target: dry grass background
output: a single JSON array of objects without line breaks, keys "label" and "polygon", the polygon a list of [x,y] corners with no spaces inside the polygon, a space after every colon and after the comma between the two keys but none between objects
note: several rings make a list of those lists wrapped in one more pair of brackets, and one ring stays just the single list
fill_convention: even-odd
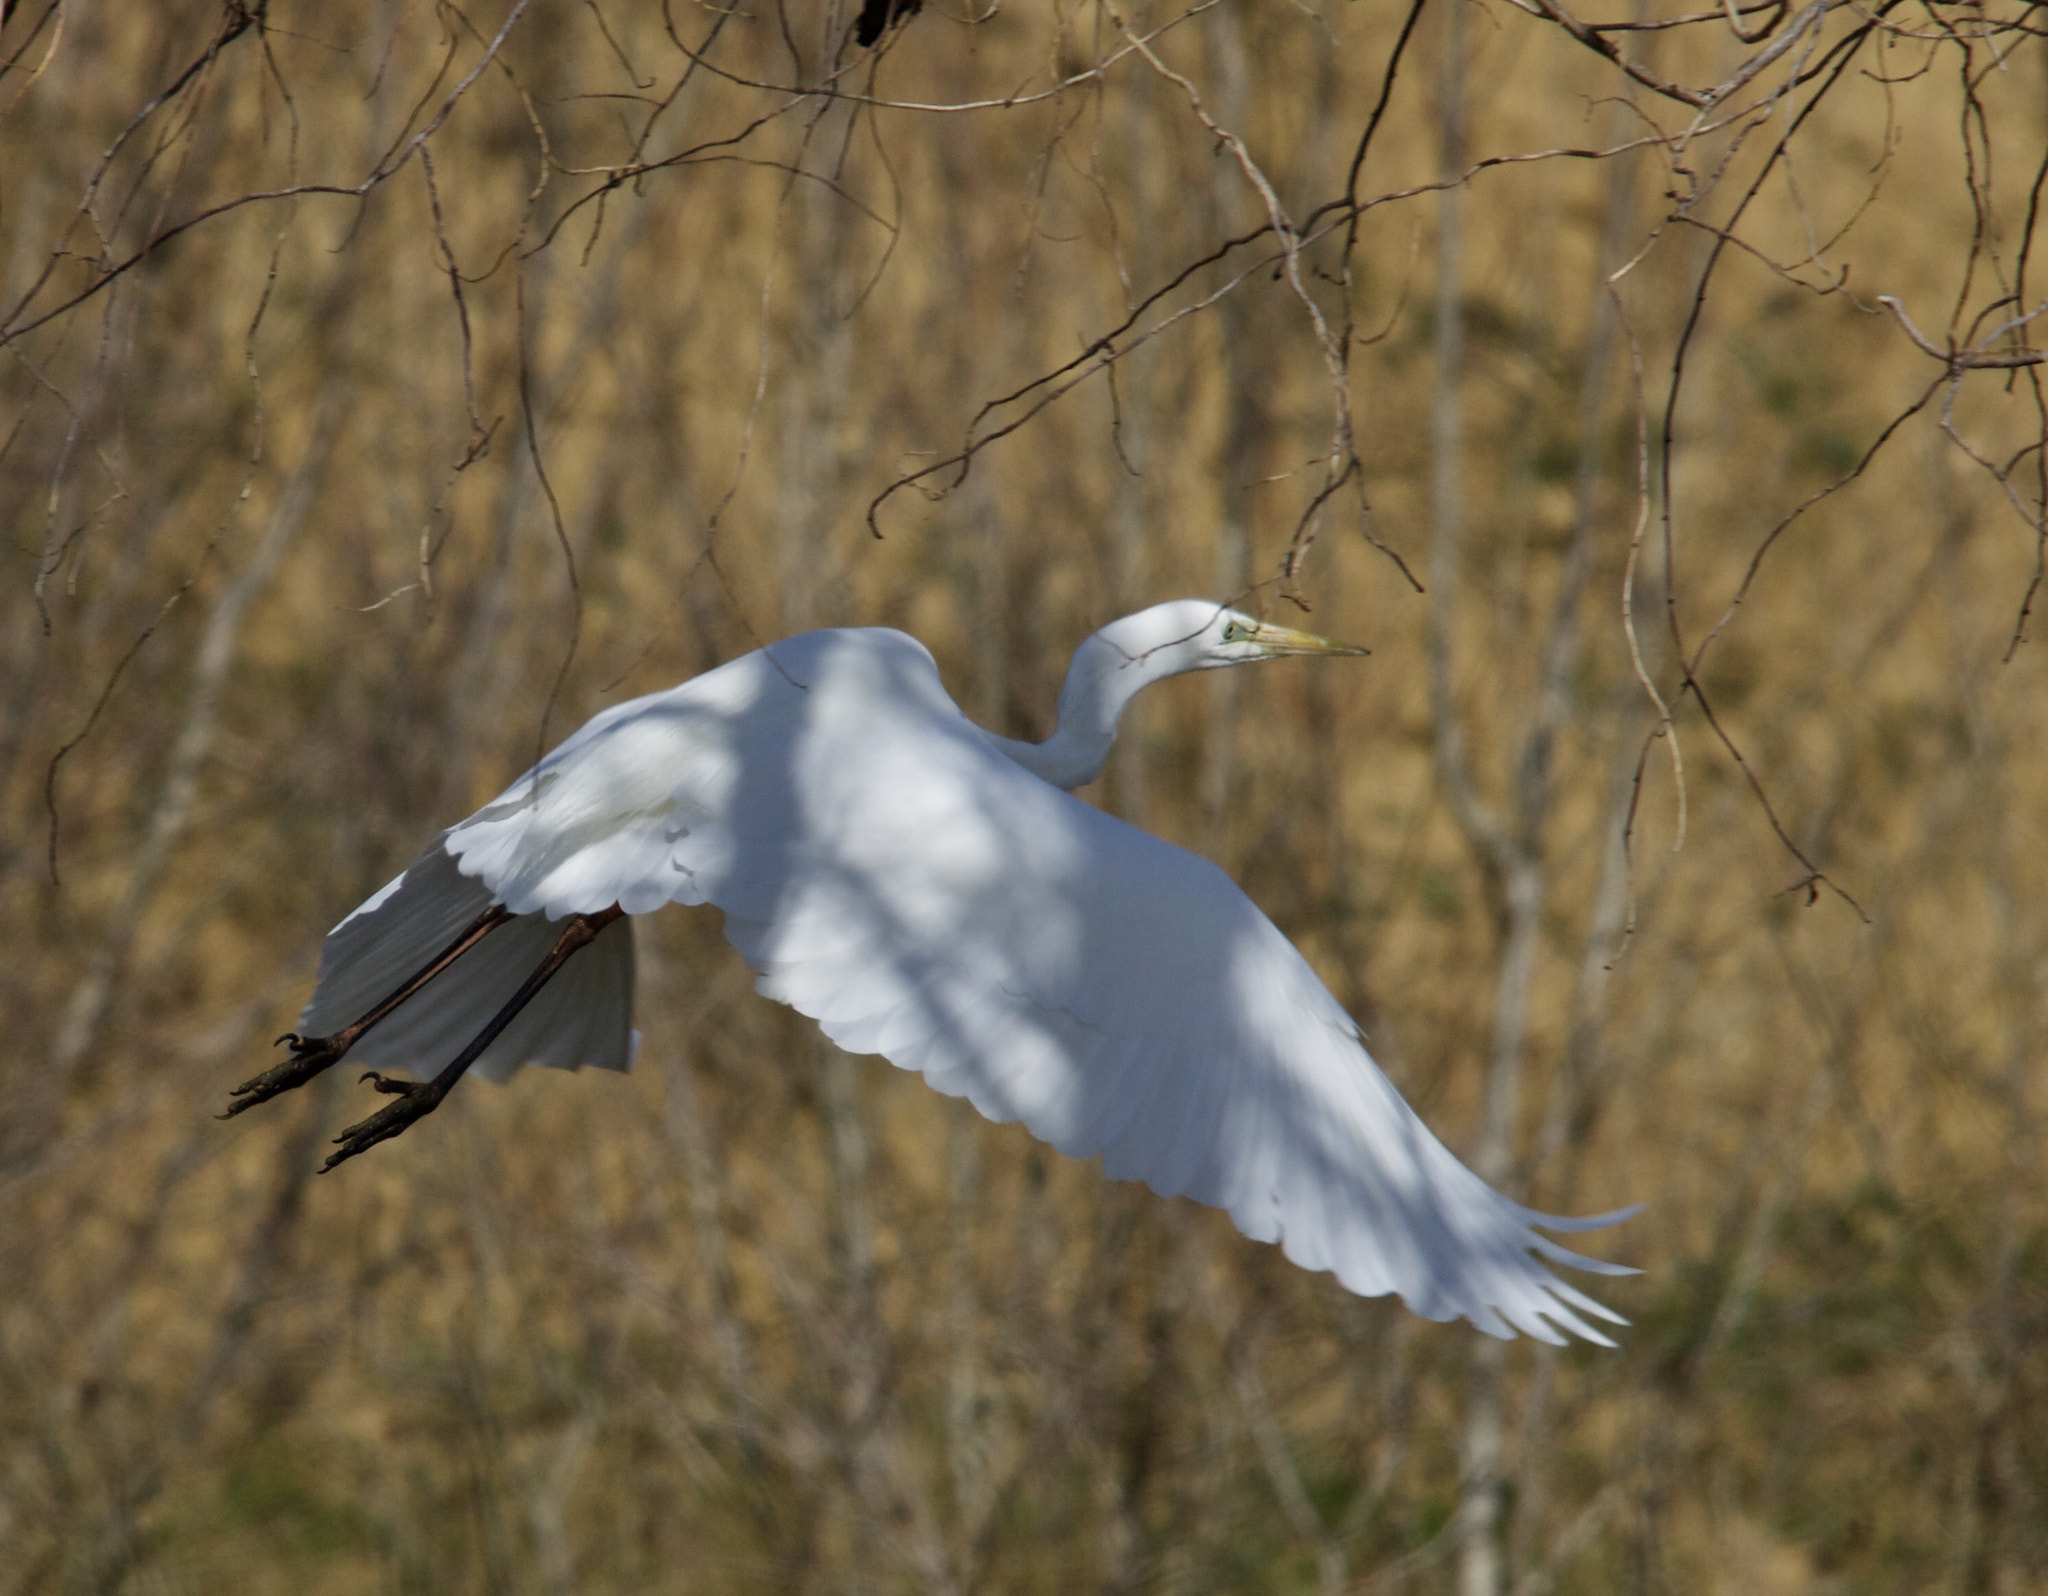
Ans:
[{"label": "dry grass background", "polygon": [[[1698,116],[1508,0],[1421,11],[1358,182],[1356,251],[1342,254],[1346,174],[1408,15],[1390,3],[929,6],[869,55],[834,9],[643,4],[28,4],[0,28],[0,500],[13,568],[0,635],[0,995],[0,1591],[2036,1591],[2048,1589],[2048,1234],[2037,1057],[2048,968],[2048,698],[2039,641],[2011,642],[2038,563],[2042,418],[2032,366],[1954,372],[1956,432],[2009,474],[2012,495],[1940,428],[1945,389],[1778,539],[1688,692],[1665,614],[1696,644],[1770,532],[1944,375],[1873,297],[1893,294],[1935,344],[1972,343],[2028,303],[2048,111],[2039,8],[1829,4],[1775,17],[1789,50]],[[364,1106],[341,1078],[225,1126],[210,1118],[303,1002],[323,928],[587,713],[810,623],[896,623],[930,641],[961,702],[994,729],[1042,736],[1069,647],[1127,608],[1261,584],[1248,601],[1374,647],[1372,659],[1171,683],[1137,708],[1099,801],[1222,862],[1307,951],[1437,1129],[1546,1208],[1648,1207],[1599,1245],[1645,1272],[1603,1292],[1635,1322],[1620,1351],[1507,1349],[1301,1274],[1209,1213],[1106,1183],[757,1000],[707,912],[641,921],[643,1056],[631,1077],[472,1084],[407,1137],[316,1181],[322,1139]],[[1705,89],[1764,51],[1711,12],[1681,28],[1601,35],[1669,81]],[[1269,212],[1174,71],[1312,235],[1296,293],[1268,231],[1191,274],[1100,355],[1133,306]],[[951,492],[878,494],[1024,412],[981,408],[1080,358],[1087,380],[982,449]],[[1322,505],[1335,412],[1309,300],[1343,333],[1360,474]],[[1648,513],[1628,598],[1684,763],[1682,794],[1622,620],[1637,513]],[[1626,148],[1488,166],[1442,198],[1447,127],[1465,158]],[[1678,340],[1699,303],[1667,464],[1660,440]],[[1762,785],[1786,839],[1699,709],[1704,697]],[[1555,734],[1545,780],[1519,779],[1532,725]]]}]

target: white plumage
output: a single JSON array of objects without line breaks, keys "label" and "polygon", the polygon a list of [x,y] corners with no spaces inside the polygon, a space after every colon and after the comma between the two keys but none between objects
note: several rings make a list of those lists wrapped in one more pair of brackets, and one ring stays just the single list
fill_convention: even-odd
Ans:
[{"label": "white plumage", "polygon": [[[547,952],[562,918],[621,906],[631,915],[672,903],[717,905],[761,992],[811,1016],[841,1048],[880,1055],[1075,1157],[1102,1156],[1105,1173],[1226,1209],[1242,1231],[1365,1296],[1397,1291],[1417,1313],[1560,1343],[1560,1330],[1611,1345],[1587,1317],[1623,1322],[1538,1261],[1615,1274],[1631,1271],[1570,1253],[1532,1228],[1585,1231],[1626,1216],[1560,1219],[1513,1204],[1459,1164],[1405,1103],[1368,1056],[1356,1026],[1288,941],[1219,869],[1062,791],[1099,771],[1123,703],[1144,683],[1177,671],[1300,652],[1349,652],[1200,601],[1180,601],[1113,624],[1084,643],[1062,696],[1060,729],[1046,745],[1015,744],[974,727],[947,696],[928,651],[903,633],[877,629],[810,632],[596,716],[491,804],[442,835],[408,871],[332,931],[302,1028],[313,1037],[347,1025],[497,902],[516,915],[354,1045],[365,1062],[430,1072],[477,1032]],[[631,1057],[632,942],[624,920],[605,926],[480,1057],[476,1067],[499,1080],[524,1064],[625,1069]]]}]

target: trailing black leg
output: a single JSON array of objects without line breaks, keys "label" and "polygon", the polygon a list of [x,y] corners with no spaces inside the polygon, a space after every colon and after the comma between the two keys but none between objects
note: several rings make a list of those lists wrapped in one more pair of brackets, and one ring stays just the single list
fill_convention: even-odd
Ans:
[{"label": "trailing black leg", "polygon": [[291,1046],[290,1058],[233,1089],[231,1096],[236,1099],[218,1118],[229,1118],[254,1105],[304,1084],[340,1060],[356,1041],[483,939],[487,934],[513,916],[507,908],[495,904],[423,968],[352,1024],[326,1037],[308,1038],[289,1032],[277,1040]]},{"label": "trailing black leg", "polygon": [[439,1106],[460,1077],[575,953],[595,939],[604,928],[625,912],[616,904],[600,912],[571,916],[548,955],[485,1027],[439,1075],[421,1084],[368,1072],[361,1078],[374,1084],[376,1090],[398,1099],[336,1137],[339,1148],[322,1166],[322,1173],[383,1140],[391,1139]]}]

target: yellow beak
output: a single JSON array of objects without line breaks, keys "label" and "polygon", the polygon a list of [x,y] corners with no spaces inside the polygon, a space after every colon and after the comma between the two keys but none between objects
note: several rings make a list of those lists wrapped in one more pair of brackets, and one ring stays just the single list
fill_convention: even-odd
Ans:
[{"label": "yellow beak", "polygon": [[1257,630],[1246,640],[1254,644],[1264,657],[1279,657],[1295,655],[1321,655],[1362,656],[1370,654],[1370,650],[1362,646],[1337,643],[1312,634],[1269,623],[1260,623]]}]

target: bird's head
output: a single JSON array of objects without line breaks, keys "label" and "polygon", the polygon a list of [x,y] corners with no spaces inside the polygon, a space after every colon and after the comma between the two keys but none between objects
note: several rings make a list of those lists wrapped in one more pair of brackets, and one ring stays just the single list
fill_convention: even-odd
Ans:
[{"label": "bird's head", "polygon": [[1362,655],[1368,651],[1260,620],[1212,600],[1186,599],[1160,604],[1110,623],[1084,641],[1076,652],[1061,692],[1057,730],[1045,744],[1023,744],[997,739],[1003,752],[1052,784],[1070,790],[1096,779],[1107,756],[1124,706],[1146,685],[1178,674],[1294,655]]},{"label": "bird's head", "polygon": [[1157,605],[1111,624],[1096,635],[1118,652],[1126,665],[1140,668],[1149,680],[1189,671],[1218,668],[1295,655],[1364,655],[1370,651],[1259,619],[1214,601],[1187,599]]}]

